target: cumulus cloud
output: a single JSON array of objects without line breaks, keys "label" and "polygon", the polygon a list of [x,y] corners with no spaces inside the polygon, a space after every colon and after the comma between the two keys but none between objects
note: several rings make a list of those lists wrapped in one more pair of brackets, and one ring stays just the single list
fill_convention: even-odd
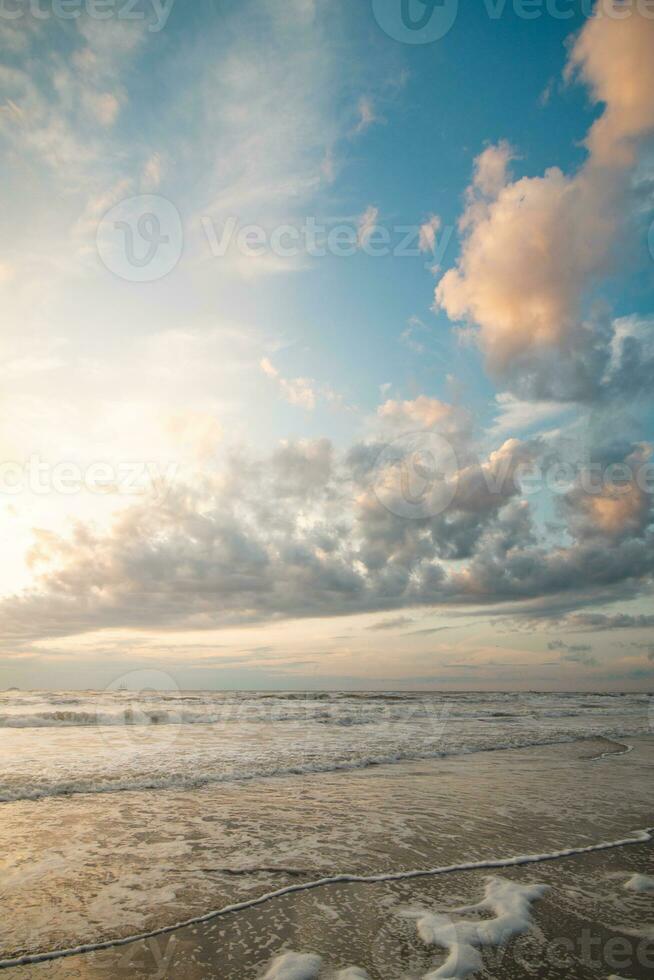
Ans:
[{"label": "cumulus cloud", "polygon": [[605,104],[605,110],[591,128],[586,141],[594,164],[613,168],[633,163],[636,141],[654,128],[654,102],[651,97],[654,86],[654,61],[651,56],[654,39],[654,25],[650,16],[644,15],[640,7],[622,9],[618,0],[600,0],[594,16],[589,19],[574,45],[566,72],[569,77],[577,71],[589,87],[595,102]]},{"label": "cumulus cloud", "polygon": [[470,203],[474,205],[478,199],[478,194],[483,198],[495,198],[506,184],[509,165],[516,155],[514,150],[507,141],[503,140],[498,145],[489,145],[483,153],[476,159],[472,187],[468,189],[468,198]]},{"label": "cumulus cloud", "polygon": [[639,444],[625,456],[618,453],[618,459],[610,446],[604,458],[596,451],[598,459],[594,482],[590,471],[583,469],[575,487],[561,498],[561,509],[566,518],[569,532],[578,540],[607,539],[613,542],[617,540],[642,536],[647,530],[654,516],[653,497],[644,478],[651,456],[651,447]]},{"label": "cumulus cloud", "polygon": [[538,455],[539,444],[510,440],[483,459],[466,461],[458,471],[452,503],[444,512],[408,520],[387,508],[375,491],[379,445],[362,443],[342,456],[327,439],[282,442],[269,457],[258,459],[241,451],[230,454],[225,469],[203,471],[202,479],[173,483],[164,497],[140,501],[119,514],[108,531],[80,522],[71,536],[40,532],[29,557],[35,586],[0,603],[0,625],[6,642],[67,635],[105,628],[211,629],[241,623],[367,612],[395,612],[398,618],[380,621],[379,629],[403,624],[402,610],[421,607],[517,605],[526,615],[606,601],[607,594],[634,596],[651,588],[654,569],[654,534],[644,520],[627,526],[607,550],[605,532],[594,536],[583,530],[567,544],[554,548],[539,535],[528,501],[522,499],[515,480],[517,467]]},{"label": "cumulus cloud", "polygon": [[491,371],[528,396],[586,400],[595,397],[610,361],[611,327],[584,309],[593,279],[609,268],[614,244],[625,223],[628,167],[633,163],[640,139],[654,130],[652,101],[654,22],[635,9],[625,19],[598,15],[588,20],[572,48],[567,68],[568,76],[576,73],[589,87],[593,101],[606,103],[603,112],[588,135],[589,158],[576,174],[568,175],[553,166],[542,176],[511,180],[508,168],[513,152],[506,142],[486,148],[477,159],[461,222],[462,248],[456,267],[447,271],[436,288],[436,303],[452,320],[472,323]]}]

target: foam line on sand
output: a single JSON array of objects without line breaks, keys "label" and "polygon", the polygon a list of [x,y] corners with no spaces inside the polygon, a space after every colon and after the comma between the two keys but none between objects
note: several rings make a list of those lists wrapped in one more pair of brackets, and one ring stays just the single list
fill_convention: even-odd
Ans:
[{"label": "foam line on sand", "polygon": [[214,919],[256,907],[283,896],[331,885],[348,884],[372,884],[442,875],[467,871],[501,869],[541,863],[601,851],[650,842],[654,831],[653,827],[645,830],[634,831],[631,837],[579,847],[574,847],[543,854],[522,855],[442,866],[437,868],[372,874],[368,875],[341,874],[287,886],[174,924],[138,934],[69,948],[30,954],[12,959],[0,960],[0,970],[116,948],[174,932],[180,929],[209,922]]}]

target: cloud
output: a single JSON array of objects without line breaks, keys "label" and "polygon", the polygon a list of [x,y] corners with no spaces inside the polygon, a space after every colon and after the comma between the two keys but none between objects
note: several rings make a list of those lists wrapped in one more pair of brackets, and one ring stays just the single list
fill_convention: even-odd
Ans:
[{"label": "cloud", "polygon": [[141,179],[141,188],[145,191],[153,191],[158,189],[161,183],[164,172],[164,167],[162,158],[160,153],[154,152],[147,160],[143,168]]},{"label": "cloud", "polygon": [[403,616],[400,616],[389,619],[383,620],[373,624],[367,628],[367,630],[374,631],[380,631],[395,630],[411,624],[414,621],[409,617]]},{"label": "cloud", "polygon": [[358,219],[357,234],[358,243],[360,248],[365,247],[374,231],[376,227],[379,214],[378,208],[370,205]]},{"label": "cloud", "polygon": [[190,453],[192,459],[197,462],[205,462],[211,460],[223,438],[223,427],[215,415],[209,412],[199,412],[194,409],[168,415],[164,423],[164,427],[171,437],[175,444]]},{"label": "cloud", "polygon": [[597,665],[598,661],[592,654],[592,646],[584,644],[570,645],[561,640],[559,640],[548,643],[548,650],[557,651],[561,651],[561,661],[581,664],[585,666],[593,666]]},{"label": "cloud", "polygon": [[419,230],[419,246],[421,251],[434,253],[436,248],[436,236],[441,227],[441,218],[435,215],[431,215],[429,219],[422,224]]},{"label": "cloud", "polygon": [[643,14],[640,8],[618,12],[620,5],[616,0],[599,0],[593,17],[588,20],[574,45],[566,71],[567,78],[578,72],[591,91],[594,102],[605,104],[605,110],[592,126],[586,141],[594,165],[608,167],[622,167],[633,164],[637,140],[654,128],[654,103],[650,95],[654,89],[654,63],[651,56],[654,39],[654,24],[651,17]]},{"label": "cloud", "polygon": [[632,646],[638,649],[645,651],[647,656],[648,660],[654,661],[654,641],[649,643],[632,643]]},{"label": "cloud", "polygon": [[25,62],[24,55],[13,68],[2,66],[3,87],[13,109],[13,113],[0,113],[0,130],[15,149],[36,161],[44,162],[50,170],[49,178],[69,189],[100,183],[107,170],[110,155],[104,131],[114,126],[123,105],[127,102],[127,92],[117,80],[149,37],[145,23],[141,21],[97,21],[84,17],[75,20],[70,30],[62,31],[58,44],[50,46],[46,57],[41,54],[42,32],[32,24],[33,18],[23,17],[13,27],[22,37],[24,46],[39,62],[39,71],[28,73],[22,66]]},{"label": "cloud", "polygon": [[558,616],[561,607],[606,603],[607,594],[633,597],[651,588],[654,571],[654,533],[645,520],[625,524],[607,547],[606,530],[576,525],[577,501],[572,501],[570,543],[556,547],[539,535],[528,502],[521,499],[515,478],[518,467],[538,456],[540,443],[509,440],[482,460],[467,460],[458,471],[452,503],[444,512],[408,520],[384,506],[375,491],[377,444],[359,444],[345,454],[337,453],[329,439],[284,441],[268,457],[256,458],[241,450],[227,451],[224,467],[204,466],[195,479],[177,478],[157,500],[143,499],[119,513],[105,531],[80,520],[71,536],[37,532],[29,558],[34,586],[0,603],[0,627],[7,643],[109,628],[213,629],[237,624],[371,612],[395,612],[397,617],[380,621],[389,628],[400,628],[409,608],[508,607],[527,617]]},{"label": "cloud", "polygon": [[310,411],[315,408],[316,400],[316,394],[313,386],[314,382],[310,379],[300,377],[293,379],[284,379],[268,358],[264,357],[260,362],[261,369],[265,375],[276,382],[284,399],[293,405]]},{"label": "cloud", "polygon": [[551,424],[574,406],[548,401],[535,401],[523,400],[508,392],[501,392],[495,396],[498,414],[490,430],[490,434],[494,437],[520,432],[528,429]]},{"label": "cloud", "polygon": [[472,323],[492,374],[506,379],[526,397],[588,400],[596,397],[609,361],[612,330],[600,319],[586,316],[584,305],[594,278],[610,267],[612,248],[626,221],[627,168],[633,163],[639,140],[654,129],[654,111],[651,98],[654,22],[635,10],[623,20],[608,16],[590,17],[575,42],[567,66],[568,76],[576,72],[589,87],[593,100],[606,103],[603,112],[588,135],[589,158],[574,176],[552,167],[542,176],[511,180],[507,168],[513,154],[506,142],[486,148],[478,158],[460,225],[463,237],[461,254],[456,266],[445,273],[436,289],[436,303],[452,320]]},{"label": "cloud", "polygon": [[372,125],[384,121],[376,114],[373,100],[367,96],[362,96],[358,103],[357,109],[358,119],[354,132],[358,134],[362,133]]},{"label": "cloud", "polygon": [[90,109],[102,126],[109,127],[113,125],[117,118],[121,107],[121,100],[116,94],[109,92],[103,92],[101,93],[91,93],[87,98],[87,103]]},{"label": "cloud", "polygon": [[575,612],[567,614],[564,618],[559,620],[558,624],[563,628],[584,632],[588,631],[599,632],[628,629],[649,629],[654,627],[654,615],[642,614],[616,613],[609,614],[597,612]]},{"label": "cloud", "polygon": [[589,470],[582,470],[576,487],[561,498],[560,509],[566,517],[569,533],[579,540],[604,539],[614,543],[621,539],[637,538],[645,534],[654,516],[654,500],[651,492],[646,491],[643,479],[644,468],[650,466],[651,450],[650,446],[640,445],[624,456],[618,451],[618,458],[599,458],[600,469],[605,469],[600,482],[593,483]]},{"label": "cloud", "polygon": [[597,659],[592,654],[592,646],[583,644],[570,645],[561,640],[548,643],[548,650],[557,651],[561,651],[561,661],[581,664],[585,666],[593,666],[597,665]]},{"label": "cloud", "polygon": [[420,395],[416,399],[404,401],[388,400],[377,409],[378,418],[394,426],[407,429],[412,427],[428,429],[437,426],[441,427],[444,423],[448,426],[454,421],[460,418],[456,410],[450,405],[428,396]]}]

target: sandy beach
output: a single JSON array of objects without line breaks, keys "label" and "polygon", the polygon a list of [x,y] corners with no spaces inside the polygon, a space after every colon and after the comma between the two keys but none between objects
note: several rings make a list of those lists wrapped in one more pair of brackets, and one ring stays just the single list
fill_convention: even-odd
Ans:
[{"label": "sandy beach", "polygon": [[[378,980],[427,977],[647,978],[654,967],[654,898],[649,890],[653,845],[645,841],[515,866],[485,867],[375,883],[339,883],[305,887],[328,876],[392,874],[593,848],[604,842],[632,841],[651,826],[652,737],[640,736],[622,743],[607,739],[486,752],[344,772],[318,773],[159,793],[154,810],[148,793],[123,793],[107,808],[105,796],[81,796],[4,805],[4,827],[18,846],[3,870],[3,960],[149,933],[148,937],[100,951],[8,968],[7,977],[259,978],[368,977]],[[291,886],[297,890],[248,908],[157,935],[157,930]],[[486,945],[466,944],[471,923],[492,922]],[[437,922],[436,940],[425,934],[425,916]],[[483,968],[474,970],[468,956],[481,955]]]}]

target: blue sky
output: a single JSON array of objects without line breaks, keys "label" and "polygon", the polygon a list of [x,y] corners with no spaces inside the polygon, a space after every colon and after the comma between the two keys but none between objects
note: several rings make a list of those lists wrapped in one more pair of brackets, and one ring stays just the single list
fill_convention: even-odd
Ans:
[{"label": "blue sky", "polygon": [[[592,18],[582,5],[536,5],[529,20],[520,4],[460,4],[450,31],[430,43],[403,43],[380,27],[380,4],[392,18],[401,0],[177,3],[162,8],[144,1],[128,20],[124,0],[109,3],[101,20],[90,2],[71,5],[80,15],[62,20],[58,7],[22,2],[3,7],[0,130],[5,166],[0,294],[4,310],[1,522],[6,548],[0,572],[0,685],[103,686],[132,669],[163,666],[179,686],[648,688],[654,675],[651,590],[654,567],[650,478],[653,260],[651,250],[654,23],[642,6],[605,1]],[[321,255],[303,247],[307,226],[318,227]],[[335,254],[334,237],[340,227],[348,254]],[[257,243],[248,249],[237,236],[247,226]],[[566,466],[563,489],[554,468]]]}]

